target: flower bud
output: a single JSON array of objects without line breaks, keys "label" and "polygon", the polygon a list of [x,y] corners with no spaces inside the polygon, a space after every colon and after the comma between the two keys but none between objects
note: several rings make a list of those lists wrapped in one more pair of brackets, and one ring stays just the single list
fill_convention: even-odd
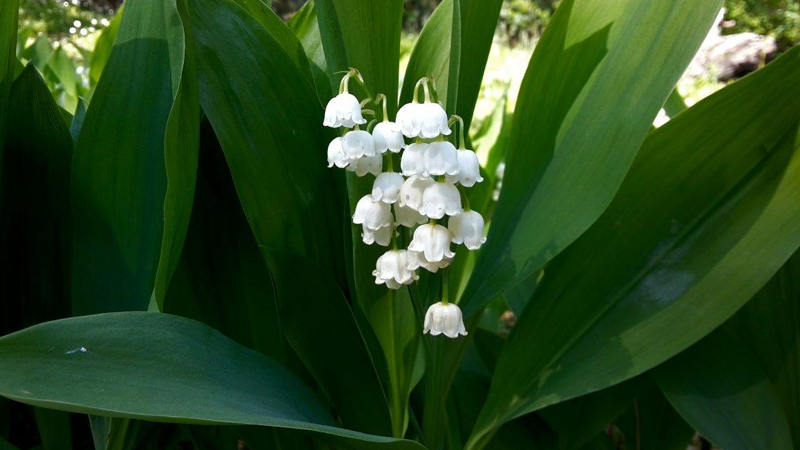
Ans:
[{"label": "flower bud", "polygon": [[372,191],[372,196],[375,201],[382,201],[385,203],[391,204],[396,202],[400,193],[400,189],[404,182],[404,179],[401,174],[392,172],[379,173],[374,181]]},{"label": "flower bud", "polygon": [[408,250],[418,252],[422,252],[426,260],[433,263],[437,263],[447,258],[451,258],[456,254],[450,250],[451,235],[448,229],[443,226],[436,224],[423,224],[416,229],[414,233],[413,238],[409,245]]},{"label": "flower bud", "polygon": [[360,177],[364,176],[368,173],[378,176],[381,173],[383,161],[383,157],[380,155],[376,155],[372,156],[368,156],[357,158],[348,159],[349,162],[346,168],[347,171],[353,172]]},{"label": "flower bud", "polygon": [[426,178],[421,178],[417,176],[412,176],[406,180],[401,187],[398,202],[400,206],[410,208],[416,211],[420,211],[423,203],[423,196],[424,192],[427,188],[435,183],[432,179]]},{"label": "flower bud", "polygon": [[432,219],[441,219],[444,215],[453,216],[460,214],[462,210],[460,194],[457,188],[451,183],[445,181],[441,182],[436,182],[426,188],[423,194],[422,206],[419,212],[424,215]]},{"label": "flower bud", "polygon": [[392,234],[394,231],[392,226],[386,226],[375,230],[371,230],[365,227],[362,228],[362,241],[368,245],[377,244],[381,246],[388,246],[391,242]]},{"label": "flower bud", "polygon": [[416,273],[408,268],[407,257],[409,253],[405,250],[390,250],[379,257],[376,263],[376,269],[371,273],[376,277],[375,284],[386,284],[387,288],[397,289],[404,285],[410,284],[419,278]]},{"label": "flower bud", "polygon": [[454,176],[459,173],[459,165],[458,152],[453,144],[447,141],[429,143],[427,151],[424,153],[425,167],[425,176],[437,176],[446,175]]},{"label": "flower bud", "polygon": [[353,216],[353,224],[363,224],[365,229],[376,231],[381,228],[390,226],[393,221],[390,205],[379,201],[374,201],[371,195],[366,195],[360,199],[356,206]]},{"label": "flower bud", "polygon": [[349,161],[343,150],[341,137],[337,137],[331,141],[328,147],[327,155],[328,159],[328,168],[335,166],[339,168],[343,168],[348,167]]},{"label": "flower bud", "polygon": [[428,218],[411,208],[406,206],[400,206],[399,201],[393,204],[396,224],[410,228],[418,224],[422,224],[427,222]]},{"label": "flower bud", "polygon": [[455,176],[448,175],[447,180],[455,183],[457,182],[466,187],[471,187],[475,184],[484,180],[480,173],[480,166],[477,155],[471,150],[461,149],[463,150],[458,150],[458,172]]},{"label": "flower bud", "polygon": [[460,335],[466,335],[468,334],[465,328],[460,308],[456,304],[439,302],[431,305],[427,311],[424,322],[423,333],[429,333],[434,336],[442,334],[451,338],[456,338]]},{"label": "flower bud", "polygon": [[425,162],[425,154],[428,148],[428,144],[420,143],[415,143],[408,146],[401,156],[401,169],[404,176],[411,176],[416,175],[422,177],[428,177]]},{"label": "flower bud", "polygon": [[395,123],[391,122],[381,122],[376,124],[372,132],[376,152],[383,153],[388,150],[394,153],[397,153],[401,150],[406,148],[406,144],[405,142],[399,126]]},{"label": "flower bud", "polygon": [[361,107],[359,102],[356,97],[348,93],[341,93],[329,101],[326,107],[323,125],[328,127],[335,128],[341,127],[352,128],[357,124],[363,124],[367,122],[362,116]]},{"label": "flower bud", "polygon": [[365,131],[361,130],[353,130],[344,135],[342,142],[343,149],[347,157],[351,159],[356,158],[360,158],[366,156],[374,156],[377,154],[375,150],[374,141],[372,135]]},{"label": "flower bud", "polygon": [[464,211],[459,215],[449,218],[448,227],[453,236],[451,241],[456,244],[464,244],[470,250],[478,250],[487,239],[483,235],[484,219],[477,211]]}]

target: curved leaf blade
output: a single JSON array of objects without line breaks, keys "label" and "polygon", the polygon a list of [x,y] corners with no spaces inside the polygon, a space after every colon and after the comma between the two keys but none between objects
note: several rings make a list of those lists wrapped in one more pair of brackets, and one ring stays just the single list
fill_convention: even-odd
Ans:
[{"label": "curved leaf blade", "polygon": [[184,49],[183,26],[174,2],[140,0],[128,4],[120,25],[119,34],[85,117],[73,159],[71,189],[74,218],[74,242],[72,288],[73,313],[80,315],[99,312],[146,309],[152,295],[162,241],[164,202],[167,186],[164,150],[165,130],[183,69]]},{"label": "curved leaf blade", "polygon": [[123,312],[87,316],[44,323],[0,338],[0,369],[4,375],[0,381],[0,395],[29,404],[53,409],[166,422],[197,424],[241,424],[277,427],[303,430],[400,449],[421,449],[417,443],[369,435],[335,427],[333,421],[310,391],[273,360],[240,346],[212,329],[195,321],[161,313]]},{"label": "curved leaf blade", "polygon": [[680,115],[649,136],[615,200],[595,225],[547,267],[544,280],[523,312],[509,338],[495,373],[495,382],[473,438],[489,433],[500,423],[524,413],[621,382],[656,365],[683,350],[723,323],[761,287],[800,244],[800,207],[795,198],[800,180],[800,154],[795,136],[800,109],[800,50],[788,53],[768,67],[724,89]]},{"label": "curved leaf blade", "polygon": [[536,47],[521,87],[514,116],[502,191],[486,244],[479,255],[474,272],[461,301],[465,314],[470,315],[494,298],[531,275],[583,233],[597,219],[613,198],[660,108],[704,39],[721,5],[719,0],[699,2],[692,0],[618,1],[611,4],[603,0],[566,0],[561,4]]},{"label": "curved leaf blade", "polygon": [[289,343],[331,400],[344,425],[349,428],[372,434],[391,435],[392,429],[387,400],[370,354],[346,299],[333,278],[308,260],[283,251],[262,247],[261,251],[270,267],[277,297],[279,314],[284,335]]},{"label": "curved leaf blade", "polygon": [[705,437],[718,446],[730,450],[766,450],[793,447],[791,433],[780,403],[766,373],[745,342],[727,327],[722,327],[682,353],[657,368],[654,373],[659,385],[674,408]]}]

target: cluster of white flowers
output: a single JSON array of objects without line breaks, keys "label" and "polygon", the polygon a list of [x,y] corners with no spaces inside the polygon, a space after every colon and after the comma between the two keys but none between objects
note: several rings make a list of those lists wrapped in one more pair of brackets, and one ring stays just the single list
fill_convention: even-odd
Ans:
[{"label": "cluster of white flowers", "polygon": [[[474,151],[465,148],[463,122],[457,115],[449,119],[443,107],[431,100],[429,80],[424,78],[417,83],[414,94],[414,101],[400,107],[395,123],[388,118],[385,95],[361,102],[347,90],[351,76],[363,84],[360,74],[352,68],[342,79],[339,94],[327,104],[323,125],[344,130],[343,136],[335,138],[328,147],[328,167],[344,168],[360,177],[370,173],[376,177],[371,191],[357,202],[352,222],[362,226],[363,243],[393,247],[377,259],[374,275],[376,284],[384,284],[391,289],[398,289],[419,279],[417,272],[420,268],[434,273],[449,266],[455,255],[450,244],[462,244],[470,250],[478,250],[485,241],[483,217],[467,205],[464,189],[482,181],[478,159]],[[453,338],[466,333],[459,307],[448,302],[446,296],[442,301],[431,306],[425,317],[424,332]],[[367,123],[362,114],[375,114],[370,110],[361,110],[366,103],[373,102],[376,106],[383,101],[383,121],[374,120],[363,130],[359,127]],[[399,227],[414,229],[407,249],[398,249],[397,239]],[[450,126],[460,122],[459,148],[444,138],[452,133]],[[400,154],[400,172],[394,171],[393,154]],[[424,89],[424,102],[418,102],[419,87]],[[414,142],[406,144],[406,137]]]}]

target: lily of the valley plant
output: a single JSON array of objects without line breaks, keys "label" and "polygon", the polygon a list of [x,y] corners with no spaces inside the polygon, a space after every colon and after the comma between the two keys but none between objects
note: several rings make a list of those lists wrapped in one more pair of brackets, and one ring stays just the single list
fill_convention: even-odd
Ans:
[{"label": "lily of the valley plant", "polygon": [[[517,95],[490,94],[476,119],[476,106],[502,0],[443,0],[425,26],[400,77],[400,37],[404,1],[309,0],[286,24],[263,0],[129,0],[86,55],[85,84],[75,78],[68,55],[40,37],[29,43],[18,30],[18,0],[3,0],[0,17],[0,449],[228,449],[546,449],[683,449],[702,438],[723,449],[789,450],[800,446],[800,313],[800,200],[800,51],[794,49],[687,109],[675,86],[709,31],[723,0],[563,0],[535,48]],[[652,122],[663,108],[670,121],[655,129]]]}]

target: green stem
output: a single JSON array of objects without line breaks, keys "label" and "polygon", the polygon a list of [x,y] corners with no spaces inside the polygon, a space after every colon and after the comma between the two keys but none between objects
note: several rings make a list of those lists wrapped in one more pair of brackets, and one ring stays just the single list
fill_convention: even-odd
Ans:
[{"label": "green stem", "polygon": [[422,77],[416,84],[414,90],[413,99],[413,103],[419,103],[418,98],[419,94],[419,89],[421,85],[425,85],[425,89],[427,93],[427,82],[428,78],[426,77]]},{"label": "green stem", "polygon": [[446,306],[449,302],[449,272],[448,268],[443,268],[445,269],[441,269],[442,275],[442,304]]}]

